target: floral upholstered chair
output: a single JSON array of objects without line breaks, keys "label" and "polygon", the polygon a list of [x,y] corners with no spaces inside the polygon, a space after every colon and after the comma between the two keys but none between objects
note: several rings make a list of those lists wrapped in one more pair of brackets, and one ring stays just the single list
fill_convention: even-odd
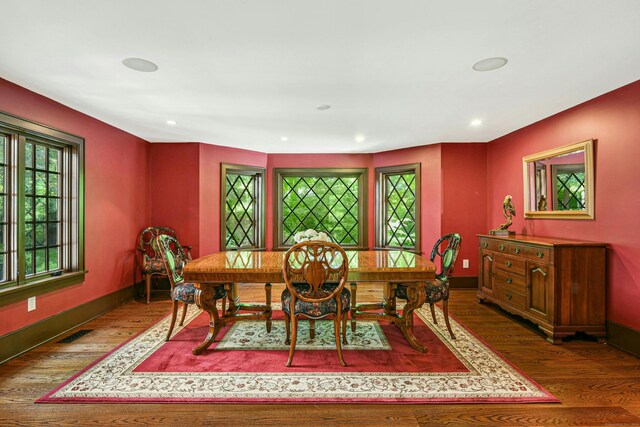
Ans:
[{"label": "floral upholstered chair", "polygon": [[342,330],[343,341],[346,345],[346,320],[350,307],[350,291],[344,287],[347,279],[348,271],[348,260],[346,254],[342,248],[336,244],[330,242],[314,241],[303,241],[290,248],[285,255],[284,259],[283,272],[286,288],[282,294],[282,308],[285,315],[286,333],[286,339],[285,343],[290,345],[290,351],[286,367],[291,366],[296,344],[298,325],[298,316],[303,316],[309,319],[314,320],[330,316],[334,316],[334,330],[337,350],[339,359],[342,366],[346,366],[341,349],[340,331]]},{"label": "floral upholstered chair", "polygon": [[[153,246],[154,240],[158,235],[167,235],[177,240],[176,234],[171,228],[154,226],[155,227],[149,227],[142,231],[138,239],[137,249],[138,261],[141,272],[145,279],[146,303],[149,304],[150,300],[151,282],[153,276],[160,277],[166,277],[167,273],[160,255],[156,251]],[[180,246],[187,251],[182,253],[186,255],[186,260],[191,260],[190,250],[192,246]]]},{"label": "floral upholstered chair", "polygon": [[[452,233],[443,236],[437,241],[433,248],[429,259],[434,262],[438,256],[441,262],[441,270],[436,275],[435,281],[427,282],[426,295],[426,300],[430,305],[433,321],[437,324],[434,307],[435,302],[443,301],[443,314],[447,328],[452,339],[456,339],[450,325],[448,313],[449,281],[451,275],[460,249],[462,239],[460,235],[456,233]],[[408,299],[407,294],[407,286],[402,284],[398,284],[395,291],[395,298]]]},{"label": "floral upholstered chair", "polygon": [[[173,305],[172,316],[170,325],[165,341],[169,340],[176,321],[179,302],[183,303],[183,309],[179,326],[182,326],[186,315],[188,304],[195,303],[195,287],[193,283],[185,283],[183,280],[183,270],[187,260],[185,253],[177,240],[169,235],[161,234],[154,239],[153,245],[165,267],[167,272],[171,287],[171,297]],[[214,300],[225,298],[226,292],[222,286],[215,288]]]}]

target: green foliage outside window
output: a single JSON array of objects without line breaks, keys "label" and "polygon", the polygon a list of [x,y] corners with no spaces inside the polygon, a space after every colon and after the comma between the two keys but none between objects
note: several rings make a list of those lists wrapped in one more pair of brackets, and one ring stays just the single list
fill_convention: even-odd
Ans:
[{"label": "green foliage outside window", "polygon": [[234,174],[227,171],[226,179],[226,248],[256,247],[256,240],[256,176],[252,175]]},{"label": "green foliage outside window", "polygon": [[282,244],[291,246],[295,243],[294,236],[297,232],[312,229],[329,233],[335,242],[342,245],[359,245],[359,235],[358,227],[359,217],[359,183],[357,177],[332,177],[284,176],[282,180]]}]

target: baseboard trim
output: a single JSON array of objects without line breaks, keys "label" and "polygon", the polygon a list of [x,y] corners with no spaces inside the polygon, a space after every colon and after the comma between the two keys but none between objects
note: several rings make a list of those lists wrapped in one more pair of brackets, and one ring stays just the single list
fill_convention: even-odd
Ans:
[{"label": "baseboard trim", "polygon": [[637,357],[640,357],[640,331],[628,327],[611,321],[606,321],[607,339],[607,343],[615,347],[631,354]]},{"label": "baseboard trim", "polygon": [[452,276],[450,279],[450,288],[455,289],[476,289],[478,286],[478,280],[477,276]]},{"label": "baseboard trim", "polygon": [[129,301],[134,298],[134,286],[129,286],[58,314],[0,337],[0,364],[36,347],[65,333],[70,330],[99,316]]}]

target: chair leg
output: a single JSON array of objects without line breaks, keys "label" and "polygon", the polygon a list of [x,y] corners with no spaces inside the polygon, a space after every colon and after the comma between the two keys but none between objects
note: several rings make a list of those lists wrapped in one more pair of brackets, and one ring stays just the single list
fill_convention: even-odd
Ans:
[{"label": "chair leg", "polygon": [[334,332],[336,344],[336,347],[341,365],[344,367],[346,366],[342,353],[341,344],[340,334],[341,326],[341,315],[337,313],[334,317]]},{"label": "chair leg", "polygon": [[434,303],[430,303],[430,308],[432,317],[434,324],[437,324],[437,321],[435,313],[435,307],[434,309],[435,304]]},{"label": "chair leg", "polygon": [[309,333],[310,339],[315,339],[315,320],[313,319],[309,319]]},{"label": "chair leg", "polygon": [[146,289],[146,304],[149,304],[150,302],[151,281],[151,274],[147,274],[145,275],[145,279],[146,285],[145,283]]},{"label": "chair leg", "polygon": [[450,335],[452,339],[456,339],[454,334],[453,334],[449,319],[448,310],[448,299],[444,299],[446,300],[443,300],[443,313],[445,320],[446,325]]},{"label": "chair leg", "polygon": [[346,336],[347,326],[347,319],[348,313],[346,310],[343,314],[342,323],[342,330],[343,340],[343,344],[347,345],[348,344]]},{"label": "chair leg", "polygon": [[185,319],[187,311],[188,304],[184,303],[183,304],[183,308],[181,318],[179,325],[179,326],[183,326],[183,323]]},{"label": "chair leg", "polygon": [[171,320],[169,330],[166,337],[165,341],[169,341],[172,332],[176,321],[177,315],[178,306],[178,302],[177,300],[173,300],[173,307]]},{"label": "chair leg", "polygon": [[298,320],[296,315],[292,315],[291,318],[292,334],[290,346],[290,351],[288,360],[286,364],[286,367],[290,367],[291,365],[295,349],[297,338],[297,334]]},{"label": "chair leg", "polygon": [[271,318],[272,314],[271,307],[271,295],[272,287],[271,283],[267,283],[266,282],[265,287],[266,307],[267,305],[269,311],[268,316],[266,323],[266,327],[267,333],[270,333],[272,328],[272,322]]},{"label": "chair leg", "polygon": [[290,343],[290,317],[288,313],[286,312],[284,312],[285,322],[286,336],[285,341],[285,345],[289,345]]},{"label": "chair leg", "polygon": [[[357,308],[356,296],[357,292],[357,283],[353,281],[350,285],[351,289],[351,307],[353,313]],[[354,315],[352,313],[351,320],[351,328],[352,332],[356,332],[356,319]]]}]

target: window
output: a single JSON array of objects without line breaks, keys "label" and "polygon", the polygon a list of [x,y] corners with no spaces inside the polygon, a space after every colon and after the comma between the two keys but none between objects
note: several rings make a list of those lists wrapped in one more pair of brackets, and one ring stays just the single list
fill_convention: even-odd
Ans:
[{"label": "window", "polygon": [[367,247],[366,230],[366,219],[367,169],[274,169],[274,199],[276,204],[274,219],[274,248],[284,248],[295,244],[294,236],[297,232],[309,229],[326,232],[331,235],[334,241],[340,245],[355,248],[363,248]]},{"label": "window", "polygon": [[265,180],[265,169],[256,167],[226,164],[222,164],[221,171],[222,198],[221,203],[221,230],[221,249],[251,249],[264,248],[264,210]]},{"label": "window", "polygon": [[72,284],[84,281],[84,202],[83,161],[84,139],[6,114],[0,113],[0,304],[6,304]]},{"label": "window", "polygon": [[420,164],[376,168],[376,247],[399,248],[416,250],[420,251]]}]

